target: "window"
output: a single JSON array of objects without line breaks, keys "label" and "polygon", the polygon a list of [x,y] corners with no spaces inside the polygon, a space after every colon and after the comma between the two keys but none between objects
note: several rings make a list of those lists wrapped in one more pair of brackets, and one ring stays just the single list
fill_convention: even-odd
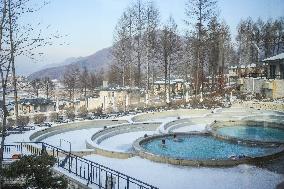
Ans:
[{"label": "window", "polygon": [[284,79],[284,64],[280,64],[280,79]]},{"label": "window", "polygon": [[270,78],[275,79],[276,75],[276,65],[270,65]]}]

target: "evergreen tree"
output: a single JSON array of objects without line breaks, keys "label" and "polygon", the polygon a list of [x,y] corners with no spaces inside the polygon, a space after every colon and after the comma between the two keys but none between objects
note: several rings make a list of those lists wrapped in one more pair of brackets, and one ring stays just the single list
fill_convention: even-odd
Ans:
[{"label": "evergreen tree", "polygon": [[55,175],[51,168],[56,164],[56,159],[50,156],[45,153],[44,152],[41,156],[37,156],[33,155],[29,156],[24,156],[19,160],[14,162],[8,167],[4,169],[4,176],[9,179],[21,179],[25,181],[23,184],[22,188],[27,188],[56,189],[66,189],[68,184],[67,181],[63,176],[59,176]]}]

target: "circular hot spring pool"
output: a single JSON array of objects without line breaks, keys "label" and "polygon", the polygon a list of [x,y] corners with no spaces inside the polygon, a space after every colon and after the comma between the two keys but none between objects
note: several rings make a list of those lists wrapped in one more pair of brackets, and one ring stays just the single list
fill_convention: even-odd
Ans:
[{"label": "circular hot spring pool", "polygon": [[244,163],[252,163],[258,161],[263,161],[283,152],[283,145],[247,145],[219,139],[207,134],[178,134],[175,138],[173,134],[168,135],[162,135],[147,137],[149,138],[139,139],[134,143],[134,147],[138,154],[143,157],[154,161],[182,165],[189,165],[220,166],[229,166]]},{"label": "circular hot spring pool", "polygon": [[239,121],[235,122],[218,122],[212,126],[212,132],[214,136],[227,139],[243,140],[246,141],[255,142],[253,141],[264,143],[280,143],[284,144],[284,125],[283,125],[276,123],[263,122],[251,121]]},{"label": "circular hot spring pool", "polygon": [[250,125],[248,126],[249,125],[245,126],[241,126],[225,127],[218,128],[216,131],[218,135],[228,136],[241,139],[270,142],[279,142],[284,143],[284,129],[275,128],[267,127],[262,127]]}]

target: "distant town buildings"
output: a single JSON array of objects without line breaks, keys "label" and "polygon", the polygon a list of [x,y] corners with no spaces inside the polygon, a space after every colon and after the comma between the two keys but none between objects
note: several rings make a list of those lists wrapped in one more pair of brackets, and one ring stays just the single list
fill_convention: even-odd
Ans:
[{"label": "distant town buildings", "polygon": [[169,85],[170,87],[170,93],[173,95],[181,95],[185,92],[186,88],[185,81],[182,79],[173,79],[169,81],[159,80],[154,82],[152,87],[154,95],[158,95],[159,94],[164,93],[166,92],[165,87],[165,82],[168,88]]},{"label": "distant town buildings", "polygon": [[49,99],[39,98],[34,98],[32,99],[21,99],[19,102],[19,107],[18,105],[19,111],[19,112],[23,114],[27,113],[31,113],[46,112],[55,111],[55,102]]},{"label": "distant town buildings", "polygon": [[260,73],[250,72],[248,74],[244,75],[238,80],[238,84],[240,91],[245,92],[253,93],[257,95],[262,97],[275,99],[284,97],[284,53],[282,53],[263,60],[261,64],[263,64],[261,66],[263,70],[264,71]]}]

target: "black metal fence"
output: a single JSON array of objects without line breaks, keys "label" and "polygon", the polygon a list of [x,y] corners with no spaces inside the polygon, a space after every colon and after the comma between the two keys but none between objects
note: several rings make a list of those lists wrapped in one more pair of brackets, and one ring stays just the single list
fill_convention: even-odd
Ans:
[{"label": "black metal fence", "polygon": [[46,152],[57,160],[56,166],[60,169],[66,170],[61,172],[64,174],[73,175],[85,181],[88,186],[95,185],[99,188],[104,189],[158,189],[158,188],[144,182],[122,173],[105,166],[89,160],[78,156],[59,148],[46,143],[40,142],[21,142],[8,145],[4,145],[4,160],[9,160],[13,159],[12,154],[31,155],[40,155],[44,152]]}]

